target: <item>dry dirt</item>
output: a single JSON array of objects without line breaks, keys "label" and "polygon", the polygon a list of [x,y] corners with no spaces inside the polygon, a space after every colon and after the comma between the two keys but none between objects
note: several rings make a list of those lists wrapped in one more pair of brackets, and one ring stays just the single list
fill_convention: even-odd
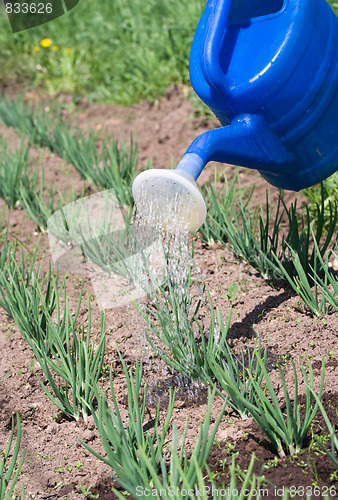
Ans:
[{"label": "dry dirt", "polygon": [[[26,498],[45,499],[82,499],[80,486],[87,487],[101,499],[115,499],[112,489],[116,485],[111,478],[109,468],[87,452],[77,439],[82,439],[95,449],[102,452],[101,440],[90,416],[88,423],[54,419],[58,410],[45,395],[36,377],[42,371],[34,364],[32,353],[12,320],[0,309],[0,378],[9,370],[0,387],[0,451],[6,447],[10,434],[11,416],[18,411],[22,422],[22,448],[28,449],[20,478],[26,484]],[[213,302],[226,318],[229,311],[229,303],[225,296],[230,284],[238,282],[239,290],[233,305],[233,313],[228,337],[236,349],[253,346],[259,332],[263,346],[268,346],[271,360],[282,357],[288,385],[292,389],[293,383],[290,356],[297,362],[306,363],[310,360],[315,374],[316,387],[319,386],[321,359],[326,361],[324,404],[332,422],[338,424],[336,412],[337,404],[338,314],[331,314],[319,319],[313,318],[286,288],[275,289],[258,275],[249,265],[236,261],[224,246],[207,246],[195,240],[195,260],[210,290]],[[126,139],[131,132],[138,138],[140,164],[145,165],[147,159],[152,158],[154,168],[169,167],[171,162],[178,162],[190,142],[201,132],[216,125],[212,122],[201,123],[194,116],[194,111],[183,90],[174,87],[155,105],[143,103],[127,109],[109,106],[83,105],[78,116],[81,126],[106,131],[117,139],[123,134]],[[257,458],[254,472],[261,473],[279,488],[294,486],[310,486],[316,484],[320,487],[338,485],[330,476],[335,469],[326,457],[312,446],[305,448],[298,457],[278,459],[256,424],[250,419],[243,421],[230,410],[223,418],[209,460],[212,471],[226,484],[228,465],[222,466],[233,443],[236,462],[243,470],[247,469],[253,451]],[[107,310],[107,348],[105,366],[113,365],[114,382],[122,412],[126,417],[125,385],[116,349],[120,349],[127,362],[132,365],[138,358],[145,362],[145,374],[150,386],[174,386],[176,379],[164,374],[161,362],[155,357],[145,357],[140,316],[133,305]],[[181,389],[178,394],[173,417],[181,434],[188,417],[188,446],[193,447],[207,407],[207,392],[202,389],[196,392]],[[75,169],[47,150],[42,150],[47,183],[63,190],[67,178],[81,191],[82,183]],[[39,234],[36,227],[23,211],[11,210],[9,216],[10,238],[17,238],[32,251],[38,240]],[[256,173],[240,168],[242,185],[256,184],[253,201],[258,203],[265,199],[266,182]],[[69,276],[66,289],[74,302],[78,296],[81,282],[92,293],[90,280],[85,274]],[[318,413],[312,431],[313,435],[327,433],[323,420]],[[12,144],[18,140],[17,132],[0,125],[0,132]],[[47,235],[41,235],[40,253],[47,261],[50,256]],[[200,178],[202,183],[213,179],[215,165],[210,164]],[[281,399],[282,394],[277,370],[273,369],[271,373]],[[149,420],[154,414],[155,391],[149,399]],[[212,410],[215,419],[222,405],[222,400],[217,397]],[[37,163],[41,151],[34,150],[31,156],[32,167]],[[84,302],[80,317],[83,322],[87,322],[88,312]],[[94,320],[99,318],[99,311],[94,299],[92,303]],[[233,167],[217,165],[218,171],[233,172]],[[271,486],[268,498],[279,498]],[[98,337],[98,323],[94,321],[94,339]],[[286,193],[287,202],[294,200],[294,193]],[[107,387],[109,377],[105,374],[101,383]],[[275,200],[278,190],[270,188]],[[165,403],[161,413],[165,414]]]}]

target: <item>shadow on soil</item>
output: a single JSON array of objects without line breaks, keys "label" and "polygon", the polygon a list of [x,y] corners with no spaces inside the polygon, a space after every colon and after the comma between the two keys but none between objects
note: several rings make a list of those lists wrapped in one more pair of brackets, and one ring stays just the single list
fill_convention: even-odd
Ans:
[{"label": "shadow on soil", "polygon": [[249,339],[257,337],[257,332],[254,330],[253,325],[257,325],[263,320],[265,315],[270,311],[278,307],[283,303],[290,298],[290,290],[286,290],[276,296],[271,295],[265,299],[263,303],[256,305],[252,311],[244,317],[241,321],[233,323],[229,329],[227,338],[230,339],[246,338]]}]

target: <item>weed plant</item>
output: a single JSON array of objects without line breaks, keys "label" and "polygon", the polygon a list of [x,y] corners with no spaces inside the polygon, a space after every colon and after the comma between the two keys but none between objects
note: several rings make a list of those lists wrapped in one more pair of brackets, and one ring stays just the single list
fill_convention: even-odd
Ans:
[{"label": "weed plant", "polygon": [[[331,442],[331,449],[328,449],[323,442],[323,441],[318,438],[318,436],[316,440],[318,444],[324,451],[327,455],[333,464],[338,470],[338,439],[335,427],[331,422],[320,399],[316,393],[311,389],[310,389],[316,401],[321,412],[328,429]],[[336,408],[336,414],[338,418],[338,411]]]},{"label": "weed plant", "polygon": [[[202,477],[202,472],[205,467],[224,409],[220,413],[210,434],[211,411],[215,392],[209,391],[208,409],[201,427],[197,443],[189,458],[185,446],[187,427],[186,425],[180,446],[176,424],[172,429],[172,444],[168,446],[168,434],[174,405],[175,395],[170,392],[166,417],[164,422],[160,424],[160,401],[157,408],[152,431],[144,430],[144,420],[146,408],[146,395],[147,385],[142,386],[142,365],[136,364],[134,378],[130,369],[129,373],[125,363],[121,357],[124,373],[126,378],[128,394],[128,425],[124,428],[113,385],[112,372],[110,376],[113,409],[109,407],[107,400],[103,395],[98,396],[98,408],[93,414],[95,423],[101,437],[106,456],[102,456],[85,443],[81,441],[88,451],[111,467],[113,477],[133,498],[138,498],[140,491],[156,488],[169,491],[169,487],[194,489]],[[170,462],[168,465],[167,451],[170,451]],[[125,498],[119,492],[115,491],[119,498]]]},{"label": "weed plant", "polygon": [[[45,393],[61,411],[70,417],[77,420],[82,416],[86,422],[97,390],[97,383],[101,374],[105,350],[105,317],[102,311],[101,313],[100,340],[95,350],[91,336],[91,311],[90,300],[88,296],[88,322],[86,336],[84,323],[78,330],[76,326],[77,312],[74,319],[71,314],[66,296],[64,320],[60,331],[60,324],[52,320],[51,316],[45,311],[47,317],[49,336],[53,341],[46,340],[43,346],[31,345],[32,349],[48,383],[49,387],[38,377],[40,383]],[[56,376],[62,380],[62,385],[57,385]],[[82,294],[79,301],[78,311],[81,303]]]},{"label": "weed plant", "polygon": [[236,356],[226,341],[222,350],[222,358],[220,362],[216,362],[213,358],[209,362],[215,379],[222,388],[224,392],[218,391],[219,393],[238,414],[244,419],[248,417],[249,413],[247,406],[242,404],[242,397],[251,404],[254,404],[257,396],[252,383],[252,377],[258,386],[261,386],[264,376],[260,363],[257,357],[257,353],[261,356],[265,367],[267,364],[267,349],[262,350],[259,342],[259,346],[251,352],[248,350],[245,354],[243,350]]},{"label": "weed plant", "polygon": [[[0,464],[0,500],[11,500],[14,494],[14,490],[18,480],[25,457],[26,450],[23,451],[22,456],[19,462],[18,461],[21,439],[21,421],[18,413],[16,413],[17,425],[17,434],[15,448],[11,450],[14,437],[15,425],[15,420],[13,415],[12,418],[12,429],[11,434],[7,448],[4,452],[3,458]],[[22,485],[20,499],[24,500],[25,496],[24,485]],[[16,495],[15,498],[19,498]]]},{"label": "weed plant", "polygon": [[[236,397],[241,403],[266,435],[281,458],[288,454],[293,455],[299,453],[304,443],[305,438],[318,409],[318,402],[314,403],[314,381],[312,368],[309,362],[308,366],[309,372],[309,380],[306,374],[304,367],[301,367],[301,371],[305,384],[305,393],[304,414],[302,417],[300,413],[297,372],[294,362],[292,362],[294,377],[293,381],[295,393],[293,403],[291,400],[282,369],[278,366],[286,407],[286,414],[283,413],[264,361],[257,351],[256,356],[264,377],[264,388],[262,388],[256,378],[255,374],[248,373],[252,386],[255,402],[252,403],[242,395],[233,382],[228,379],[226,385],[231,386],[231,392],[235,393]],[[320,388],[317,394],[319,401],[323,393],[325,369],[323,360]]]},{"label": "weed plant", "polygon": [[329,226],[330,222],[330,216],[331,208],[338,204],[338,171],[332,175],[332,176],[325,180],[321,183],[309,188],[302,190],[302,194],[308,198],[309,202],[307,205],[309,212],[311,221],[315,222],[317,214],[317,205],[320,205],[323,197],[324,201],[324,229],[327,230]]},{"label": "weed plant", "polygon": [[6,377],[9,371],[10,370],[7,370],[4,375],[0,378],[0,385]]},{"label": "weed plant", "polygon": [[[243,472],[236,466],[235,460],[232,461],[229,469],[230,483],[224,485],[220,488],[219,486],[212,484],[213,500],[221,499],[222,500],[235,500],[257,499],[261,500],[266,497],[266,485],[265,478],[256,476],[253,472],[255,461],[255,455],[252,454],[250,462],[247,471]],[[286,488],[282,500],[288,500],[289,495]],[[240,482],[239,485],[238,478]]]}]

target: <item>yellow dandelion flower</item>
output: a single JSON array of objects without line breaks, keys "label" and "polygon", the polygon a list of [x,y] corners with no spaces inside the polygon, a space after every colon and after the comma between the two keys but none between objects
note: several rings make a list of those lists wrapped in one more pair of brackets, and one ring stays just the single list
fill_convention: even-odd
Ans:
[{"label": "yellow dandelion flower", "polygon": [[65,52],[68,54],[72,52],[72,49],[70,48],[65,48]]},{"label": "yellow dandelion flower", "polygon": [[37,46],[35,46],[33,50],[36,52],[37,52],[41,49]]},{"label": "yellow dandelion flower", "polygon": [[55,52],[59,51],[59,46],[55,46],[54,49]]},{"label": "yellow dandelion flower", "polygon": [[45,48],[47,48],[51,46],[52,45],[52,41],[50,39],[46,38],[46,39],[41,40],[40,45]]}]

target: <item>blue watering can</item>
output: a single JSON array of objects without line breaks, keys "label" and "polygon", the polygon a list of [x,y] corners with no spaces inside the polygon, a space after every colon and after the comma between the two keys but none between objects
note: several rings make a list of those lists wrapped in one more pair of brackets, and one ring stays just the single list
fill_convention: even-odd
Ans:
[{"label": "blue watering can", "polygon": [[[193,88],[218,118],[223,127],[208,131],[195,139],[174,171],[158,170],[153,172],[151,182],[156,187],[163,183],[173,192],[178,191],[182,200],[182,210],[186,215],[188,230],[197,229],[205,219],[205,206],[195,182],[209,161],[234,164],[258,170],[269,183],[279,188],[297,191],[322,181],[338,169],[338,19],[325,0],[209,0],[196,30],[190,57],[190,76]],[[143,172],[134,182],[133,191],[135,202],[149,182]],[[175,190],[171,185],[175,181]]]}]

